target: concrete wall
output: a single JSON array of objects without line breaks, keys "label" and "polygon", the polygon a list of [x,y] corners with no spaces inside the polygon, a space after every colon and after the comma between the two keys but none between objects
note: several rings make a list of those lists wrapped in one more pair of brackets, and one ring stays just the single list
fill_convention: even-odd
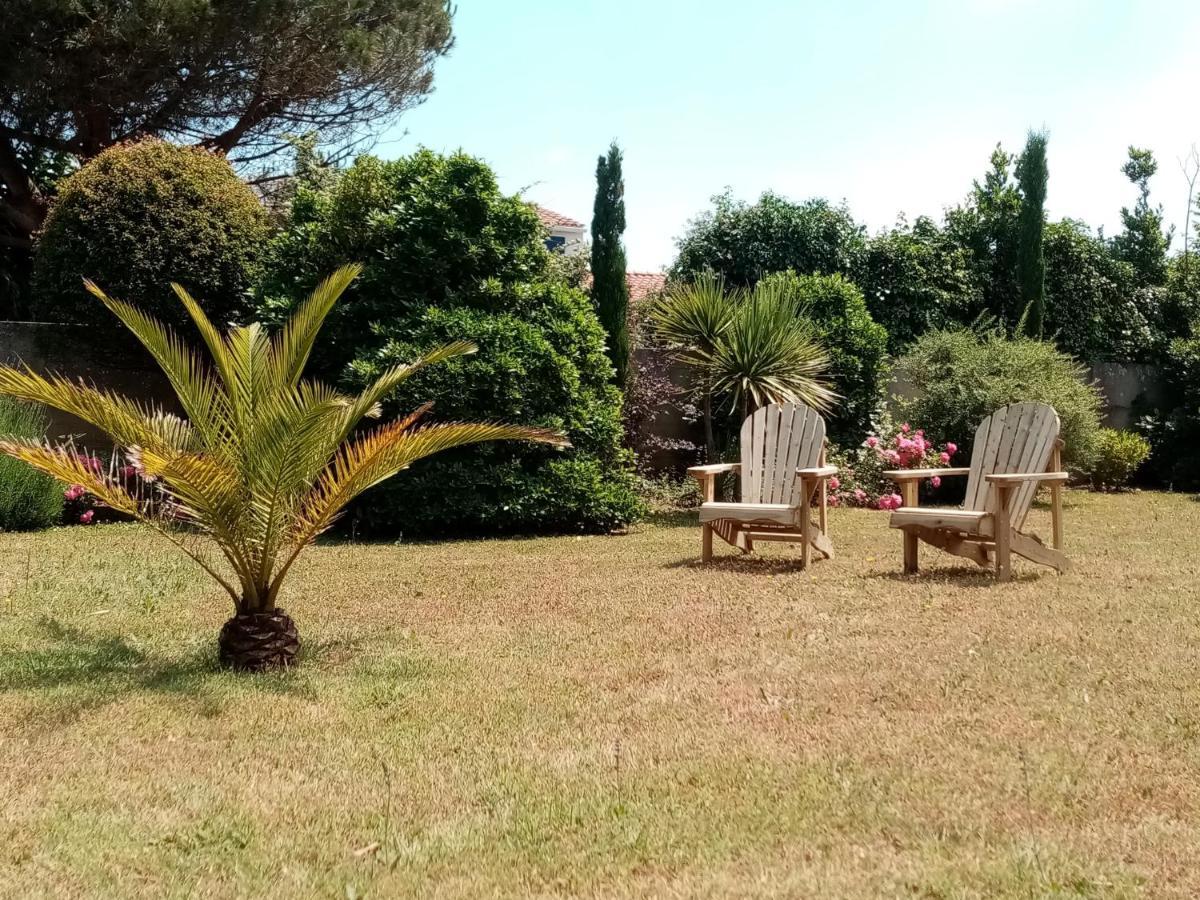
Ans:
[{"label": "concrete wall", "polygon": [[[80,380],[175,411],[177,407],[170,387],[147,352],[131,336],[106,334],[98,338],[96,329],[86,326],[0,321],[0,364],[11,365],[26,364],[40,374],[58,374],[73,380]],[[72,435],[80,445],[104,450],[111,448],[111,442],[102,434],[74,417],[50,410],[49,435],[54,439]]]}]

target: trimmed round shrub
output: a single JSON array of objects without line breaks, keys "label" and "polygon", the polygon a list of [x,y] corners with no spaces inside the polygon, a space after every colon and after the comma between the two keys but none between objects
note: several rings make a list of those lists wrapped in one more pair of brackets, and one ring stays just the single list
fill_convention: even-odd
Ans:
[{"label": "trimmed round shrub", "polygon": [[611,383],[603,331],[587,297],[555,274],[535,211],[519,198],[502,195],[488,166],[464,153],[445,156],[424,150],[393,162],[363,156],[329,188],[300,188],[290,222],[278,239],[262,292],[263,312],[269,317],[302,299],[319,278],[347,261],[364,261],[366,269],[331,314],[311,366],[318,376],[352,389],[386,367],[411,360],[434,347],[463,338],[477,343],[480,352],[417,373],[388,402],[389,414],[432,401],[431,420],[497,420],[562,429],[573,445],[565,451],[517,442],[486,444],[440,454],[364,495],[349,515],[361,533],[421,535],[607,530],[633,520],[640,513],[630,453],[622,448],[621,394]]},{"label": "trimmed round shrub", "polygon": [[111,295],[127,301],[175,326],[190,322],[169,283],[182,283],[219,325],[242,319],[251,308],[250,295],[269,233],[268,215],[250,187],[240,180],[224,157],[199,148],[176,146],[156,139],[108,148],[63,181],[35,247],[32,313],[38,320],[92,324],[113,328],[115,319],[84,290],[81,280],[89,277]]},{"label": "trimmed round shrub", "polygon": [[[23,531],[47,528],[59,524],[63,513],[64,501],[63,488],[57,481],[36,471],[25,463],[7,456],[0,456],[0,531]],[[45,437],[48,420],[42,408],[0,397],[0,435],[41,439]]]},{"label": "trimmed round shrub", "polygon": [[1101,394],[1087,379],[1085,368],[1050,342],[1023,337],[1008,338],[998,331],[943,330],[925,333],[896,364],[895,372],[902,395],[896,399],[897,415],[910,422],[920,423],[935,443],[956,442],[961,446],[959,460],[969,459],[974,433],[981,421],[1001,406],[1024,401],[1043,402],[1055,407],[1061,422],[1061,437],[1065,441],[1064,464],[1086,473],[1094,458],[1100,425]]},{"label": "trimmed round shrub", "polygon": [[1102,428],[1097,432],[1096,451],[1088,475],[1092,487],[1097,490],[1116,490],[1126,486],[1134,474],[1150,455],[1151,449],[1150,443],[1143,437],[1135,432]]},{"label": "trimmed round shrub", "polygon": [[862,293],[857,286],[840,275],[797,275],[793,270],[765,276],[762,282],[780,285],[787,295],[797,300],[805,316],[814,325],[817,338],[830,357],[829,375],[839,396],[833,411],[827,418],[829,437],[837,443],[851,445],[860,442],[870,430],[872,421],[881,403],[887,376],[886,360],[888,337],[886,330],[872,319]]}]

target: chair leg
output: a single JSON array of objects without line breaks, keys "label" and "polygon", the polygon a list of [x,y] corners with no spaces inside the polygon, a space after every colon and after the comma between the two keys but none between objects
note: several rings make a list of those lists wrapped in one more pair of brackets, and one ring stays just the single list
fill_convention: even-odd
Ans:
[{"label": "chair leg", "polygon": [[[903,533],[903,570],[905,574],[915,574],[919,572],[919,542],[917,533],[913,530],[905,529]],[[903,507],[918,507],[917,482],[910,480],[904,480],[901,485]]]},{"label": "chair leg", "polygon": [[701,562],[704,563],[710,562],[712,558],[713,536],[712,526],[707,523],[701,524]]},{"label": "chair leg", "polygon": [[801,566],[807,571],[811,558],[812,525],[810,503],[812,489],[808,481],[802,481],[801,490]]},{"label": "chair leg", "polygon": [[996,485],[997,507],[994,524],[995,528],[995,570],[998,581],[1003,582],[1009,581],[1011,577],[1011,528],[1009,512],[1009,488],[1002,485]]}]

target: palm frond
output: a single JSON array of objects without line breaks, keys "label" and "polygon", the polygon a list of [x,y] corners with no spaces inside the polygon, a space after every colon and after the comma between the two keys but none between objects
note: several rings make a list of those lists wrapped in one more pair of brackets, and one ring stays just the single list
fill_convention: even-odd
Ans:
[{"label": "palm frond", "polygon": [[706,272],[691,282],[672,286],[652,307],[649,318],[652,331],[658,339],[677,350],[710,353],[728,328],[743,299],[741,290],[727,290],[724,279]]},{"label": "palm frond", "polygon": [[796,304],[776,285],[761,283],[737,311],[715,348],[703,356],[707,364],[714,392],[730,394],[735,409],[740,405],[756,408],[766,403],[800,402],[822,411],[829,409],[837,396],[825,378],[829,363],[828,355],[816,339],[811,325],[800,316]]},{"label": "palm frond", "polygon": [[362,271],[362,264],[350,264],[339,269],[332,275],[322,281],[275,337],[272,344],[272,363],[283,385],[295,386],[299,381],[310,356],[314,342],[327,316],[343,293]]}]

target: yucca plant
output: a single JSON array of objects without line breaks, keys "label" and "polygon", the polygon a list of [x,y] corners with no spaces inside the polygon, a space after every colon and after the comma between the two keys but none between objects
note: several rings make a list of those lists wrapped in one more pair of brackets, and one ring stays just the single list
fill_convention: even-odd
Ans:
[{"label": "yucca plant", "polygon": [[655,336],[676,351],[676,358],[697,371],[697,392],[700,396],[707,460],[711,463],[715,457],[716,444],[713,423],[713,381],[709,368],[709,362],[736,313],[743,296],[740,290],[727,290],[723,278],[710,273],[702,273],[694,281],[671,285],[650,311],[649,322]]},{"label": "yucca plant", "polygon": [[825,379],[830,359],[816,338],[812,326],[802,315],[799,306],[777,283],[760,282],[737,308],[713,349],[703,354],[715,393],[730,395],[733,410],[740,406],[744,418],[765,403],[800,402],[823,412],[831,407],[836,395]]},{"label": "yucca plant", "polygon": [[[0,438],[0,450],[62,481],[82,485],[102,502],[156,528],[192,557],[231,596],[235,610],[218,637],[221,662],[236,669],[258,670],[292,664],[300,647],[295,622],[277,605],[282,584],[300,553],[328,528],[351,499],[420,459],[443,450],[484,440],[519,439],[566,445],[565,437],[547,430],[501,424],[421,423],[428,406],[390,423],[360,432],[362,420],[379,416],[381,401],[419,369],[475,350],[463,341],[436,349],[415,362],[390,369],[359,394],[347,395],[301,377],[320,327],[340,295],[361,270],[348,265],[323,282],[273,337],[256,323],[221,334],[182,287],[173,286],[207,347],[207,358],[187,346],[171,329],[88,282],[86,287],[141,341],[165,373],[185,414],[182,418],[81,382],[33,373],[29,368],[0,367],[0,394],[50,406],[73,414],[108,433],[158,487],[172,513],[169,521],[101,473],[74,449],[16,437]],[[226,564],[208,560],[180,536],[180,525],[211,538]]]},{"label": "yucca plant", "polygon": [[751,292],[727,288],[722,278],[706,273],[692,282],[672,287],[650,312],[650,324],[656,336],[677,351],[675,357],[695,370],[704,415],[708,456],[712,462],[715,452],[715,438],[712,421],[714,396],[729,395],[735,410],[740,406],[745,416],[764,403],[802,402],[820,410],[828,410],[836,397],[824,376],[830,362],[798,305],[776,283],[760,282]]}]

